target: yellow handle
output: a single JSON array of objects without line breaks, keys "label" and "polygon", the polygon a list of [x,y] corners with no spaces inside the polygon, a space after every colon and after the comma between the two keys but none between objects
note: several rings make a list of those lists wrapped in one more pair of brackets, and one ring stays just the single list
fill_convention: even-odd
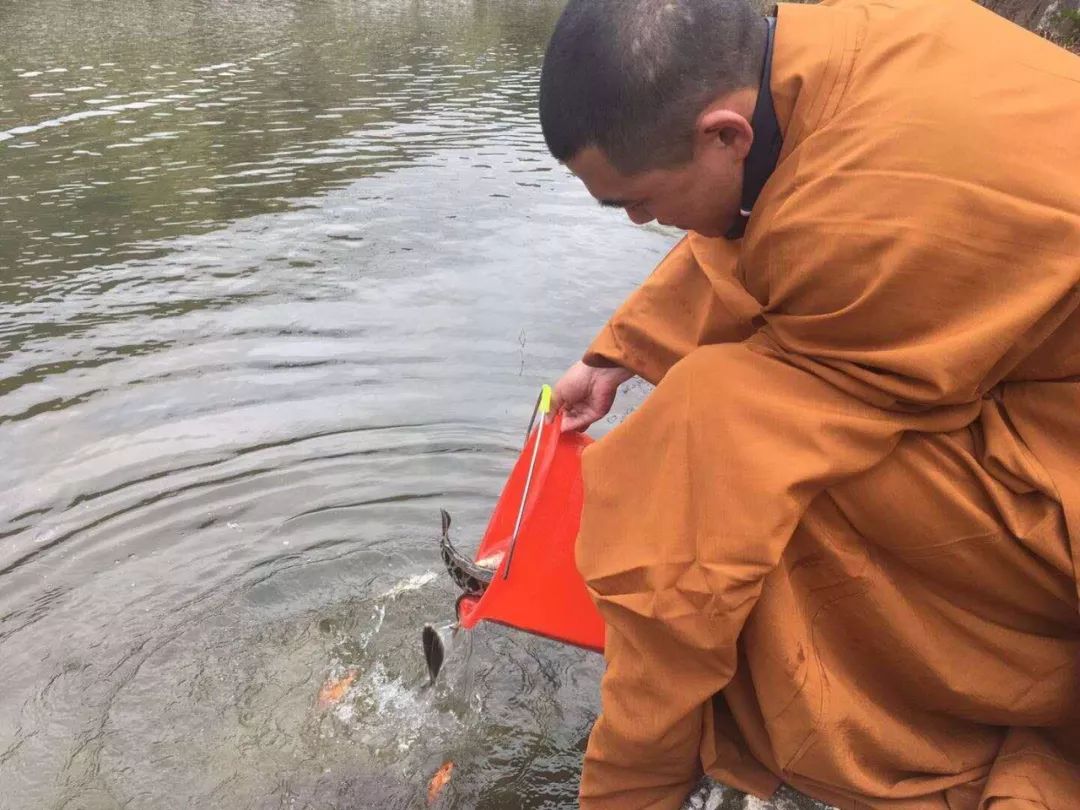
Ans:
[{"label": "yellow handle", "polygon": [[545,383],[542,387],[538,409],[541,414],[547,414],[550,412],[551,404],[552,391],[550,386]]}]

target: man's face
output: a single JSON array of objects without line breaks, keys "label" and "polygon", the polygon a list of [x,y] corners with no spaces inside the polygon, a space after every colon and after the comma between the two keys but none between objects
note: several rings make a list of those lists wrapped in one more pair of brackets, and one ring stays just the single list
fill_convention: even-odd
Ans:
[{"label": "man's face", "polygon": [[631,175],[620,174],[598,147],[586,147],[567,162],[567,166],[585,185],[590,194],[604,206],[622,208],[634,224],[644,224],[654,220],[661,224],[694,231],[706,236],[723,236],[738,216],[742,188],[743,160],[737,150],[725,149],[720,142],[695,149],[694,157],[687,163],[674,167],[648,170]]}]

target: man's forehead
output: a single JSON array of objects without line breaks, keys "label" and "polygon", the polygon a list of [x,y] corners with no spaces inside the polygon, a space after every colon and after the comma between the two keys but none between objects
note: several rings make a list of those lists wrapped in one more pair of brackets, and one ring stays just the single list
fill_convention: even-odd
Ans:
[{"label": "man's forehead", "polygon": [[579,178],[585,180],[613,180],[618,179],[619,173],[606,157],[602,150],[595,146],[588,146],[575,153],[566,163],[567,167]]},{"label": "man's forehead", "polygon": [[593,145],[581,150],[565,163],[571,172],[583,182],[588,190],[602,205],[610,207],[623,207],[634,202],[633,194],[634,186],[633,180],[620,173],[610,162],[601,150]]}]

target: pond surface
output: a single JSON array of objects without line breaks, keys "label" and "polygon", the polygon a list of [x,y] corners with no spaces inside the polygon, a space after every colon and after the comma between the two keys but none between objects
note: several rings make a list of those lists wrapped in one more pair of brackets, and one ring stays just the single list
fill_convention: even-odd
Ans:
[{"label": "pond surface", "polygon": [[[439,507],[450,510],[460,546],[476,543],[514,459],[539,386],[574,361],[613,308],[675,241],[673,235],[601,210],[543,148],[534,109],[540,59],[561,3],[544,0],[228,0],[32,1],[0,5],[0,485],[0,808],[422,808],[430,775],[447,759],[457,763],[443,807],[552,808],[573,806],[583,747],[596,709],[601,658],[497,627],[475,633],[471,680],[459,653],[439,687],[427,689],[418,631],[426,620],[450,620],[455,592],[438,559]],[[321,710],[316,699],[324,682],[354,673],[341,702]],[[600,433],[644,391],[626,394]]]}]

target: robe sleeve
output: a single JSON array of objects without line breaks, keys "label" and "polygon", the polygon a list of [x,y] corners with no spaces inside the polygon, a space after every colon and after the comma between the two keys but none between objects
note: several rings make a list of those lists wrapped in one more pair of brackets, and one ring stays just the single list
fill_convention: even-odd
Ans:
[{"label": "robe sleeve", "polygon": [[[879,464],[906,431],[939,432],[963,428],[979,414],[980,400],[1077,307],[1079,221],[1064,214],[981,210],[984,204],[1005,205],[999,198],[971,199],[972,191],[921,177],[917,188],[891,186],[880,177],[847,178],[842,189],[817,189],[769,232],[759,276],[747,280],[757,299],[766,301],[763,327],[744,342],[697,348],[672,367],[643,406],[586,452],[582,463],[586,495],[577,550],[578,565],[609,628],[601,711],[587,748],[580,795],[583,810],[678,808],[696,779],[704,707],[734,674],[738,635],[811,500],[826,489]],[[914,193],[940,215],[917,222],[897,213],[896,200]],[[1003,215],[1029,224],[1023,234],[1000,234]],[[860,218],[852,218],[853,200],[860,200]]]},{"label": "robe sleeve", "polygon": [[596,366],[622,365],[655,385],[677,360],[699,345],[742,340],[753,331],[752,324],[761,307],[736,280],[738,243],[690,234],[675,246],[640,287],[622,304],[589,347],[583,359],[586,364]]}]

